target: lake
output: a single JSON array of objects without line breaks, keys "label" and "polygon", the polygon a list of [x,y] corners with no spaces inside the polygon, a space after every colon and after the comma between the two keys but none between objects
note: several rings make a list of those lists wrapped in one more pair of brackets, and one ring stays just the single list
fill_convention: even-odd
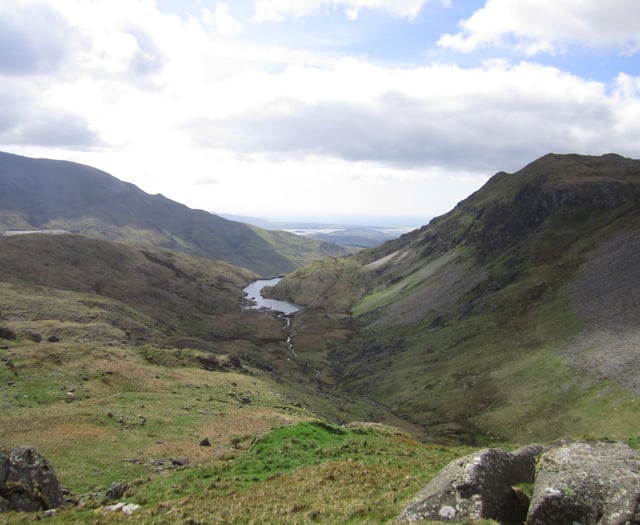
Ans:
[{"label": "lake", "polygon": [[280,312],[286,315],[291,315],[303,309],[300,306],[286,301],[264,298],[261,294],[262,288],[273,286],[282,279],[279,277],[268,279],[262,279],[255,281],[242,290],[246,293],[246,299],[252,303],[246,306],[247,309],[268,309],[276,312]]}]

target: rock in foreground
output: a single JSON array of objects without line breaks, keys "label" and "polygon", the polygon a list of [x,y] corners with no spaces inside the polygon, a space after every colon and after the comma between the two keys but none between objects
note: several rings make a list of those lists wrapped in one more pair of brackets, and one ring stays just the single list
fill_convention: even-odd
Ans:
[{"label": "rock in foreground", "polygon": [[541,457],[537,469],[534,491],[527,521],[531,525],[550,525],[570,523],[614,525],[640,524],[640,454],[623,443],[593,443],[573,442],[550,447]]},{"label": "rock in foreground", "polygon": [[[454,522],[491,518],[502,524],[555,525],[577,524],[586,525],[640,525],[640,453],[623,443],[602,442],[596,443],[574,442],[559,442],[544,448],[536,445],[523,448],[513,453],[498,449],[486,449],[451,462],[412,500],[399,517],[400,522],[416,522],[422,520],[450,521]],[[531,502],[514,485],[533,482],[533,496]]]},{"label": "rock in foreground", "polygon": [[526,495],[514,488],[518,483],[533,483],[535,463],[542,450],[542,446],[530,446],[511,453],[498,449],[485,449],[450,463],[416,496],[400,515],[400,521],[413,522],[424,520],[458,521],[468,519],[491,518],[505,524],[522,524],[526,518],[529,501]]},{"label": "rock in foreground", "polygon": [[51,509],[60,506],[63,500],[62,490],[54,471],[48,461],[33,448],[29,447],[20,447],[9,449],[0,449],[0,511],[8,510],[21,511],[35,511]]}]

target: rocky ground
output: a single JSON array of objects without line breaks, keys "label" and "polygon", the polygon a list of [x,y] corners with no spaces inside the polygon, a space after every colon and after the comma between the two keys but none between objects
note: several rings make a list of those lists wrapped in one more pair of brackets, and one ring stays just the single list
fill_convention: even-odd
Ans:
[{"label": "rocky ground", "polygon": [[632,230],[611,239],[598,247],[581,269],[578,278],[566,287],[576,312],[584,323],[584,329],[562,352],[572,365],[593,375],[599,379],[611,379],[633,390],[637,395],[640,391],[640,290],[631,283],[640,282],[640,237]]},{"label": "rocky ground", "polygon": [[398,519],[403,523],[421,522],[426,519],[445,522],[476,521],[489,517],[504,525],[518,525],[525,522],[531,525],[560,525],[571,524],[626,525],[640,523],[640,496],[638,483],[640,479],[640,453],[622,442],[582,442],[560,441],[547,446],[532,445],[510,452],[499,449],[485,449],[451,462],[409,503]]}]

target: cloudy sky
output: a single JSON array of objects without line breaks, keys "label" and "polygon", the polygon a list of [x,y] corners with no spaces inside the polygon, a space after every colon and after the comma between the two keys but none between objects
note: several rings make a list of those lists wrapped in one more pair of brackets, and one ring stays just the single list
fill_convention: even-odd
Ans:
[{"label": "cloudy sky", "polygon": [[0,5],[0,150],[26,155],[65,159],[89,164],[135,184],[150,193],[159,193],[192,207],[218,212],[273,217],[310,216],[349,216],[430,217],[444,212],[482,185],[495,171],[515,171],[546,152],[615,153],[640,158],[640,0],[259,0],[1,0]]}]

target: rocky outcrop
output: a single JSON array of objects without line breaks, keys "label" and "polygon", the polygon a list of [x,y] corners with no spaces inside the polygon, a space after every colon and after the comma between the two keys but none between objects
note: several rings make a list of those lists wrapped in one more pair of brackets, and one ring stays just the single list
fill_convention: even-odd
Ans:
[{"label": "rocky outcrop", "polygon": [[569,523],[613,525],[640,524],[640,453],[621,443],[575,443],[561,443],[546,450],[538,462],[534,491],[528,516],[527,523],[531,525],[560,525]]},{"label": "rocky outcrop", "polygon": [[19,447],[10,449],[0,449],[0,511],[6,510],[23,511],[35,511],[51,509],[60,506],[63,500],[63,492],[53,469],[47,460],[32,447]]},{"label": "rocky outcrop", "polygon": [[[502,524],[555,525],[577,524],[582,525],[640,525],[640,453],[623,443],[605,442],[590,443],[582,442],[559,442],[544,448],[536,445],[523,448],[513,453],[498,449],[487,449],[451,462],[412,500],[397,519],[403,523],[427,520],[456,522],[490,518]],[[513,485],[533,482],[533,495],[531,501]]]},{"label": "rocky outcrop", "polygon": [[427,519],[458,522],[463,519],[475,519],[491,518],[505,524],[522,524],[526,517],[529,501],[525,494],[515,488],[516,484],[533,482],[536,459],[542,451],[542,446],[529,446],[511,453],[498,449],[486,449],[452,462],[443,469],[411,502],[402,513],[399,519],[404,522],[415,522]]}]

